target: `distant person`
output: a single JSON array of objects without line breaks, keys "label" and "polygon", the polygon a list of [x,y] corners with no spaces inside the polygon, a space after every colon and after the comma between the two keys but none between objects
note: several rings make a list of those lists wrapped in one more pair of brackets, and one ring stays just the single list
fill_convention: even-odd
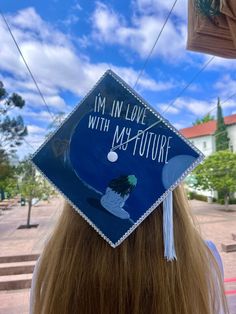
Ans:
[{"label": "distant person", "polygon": [[177,187],[173,192],[175,251],[178,259],[171,262],[164,259],[162,225],[162,204],[150,215],[143,222],[128,238],[115,249],[109,246],[69,204],[65,203],[63,212],[57,226],[54,231],[41,256],[34,273],[31,295],[31,313],[36,314],[191,314],[210,314],[229,313],[224,292],[222,266],[220,257],[213,243],[204,241],[194,224],[186,197],[182,187]]}]

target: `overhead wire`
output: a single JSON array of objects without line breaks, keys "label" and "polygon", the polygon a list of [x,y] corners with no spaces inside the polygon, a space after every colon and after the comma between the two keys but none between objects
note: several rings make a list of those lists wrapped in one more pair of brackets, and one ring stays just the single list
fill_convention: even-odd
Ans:
[{"label": "overhead wire", "polygon": [[[7,20],[1,10],[0,9],[0,14],[14,43],[23,61],[24,65],[25,65],[32,80],[43,103],[47,110],[49,114],[53,121],[54,122],[56,118],[50,109],[50,108],[46,101],[40,88],[30,67],[27,62],[19,45],[11,29],[10,25],[7,21]],[[24,138],[23,137],[24,142],[33,150],[35,150],[35,148]]]},{"label": "overhead wire", "polygon": [[[3,20],[6,25],[9,32],[22,59],[34,83],[39,94],[51,117],[54,121],[55,118],[50,109],[43,95],[33,74],[14,36],[9,24],[6,19],[4,15],[0,9],[0,14]],[[172,5],[171,9],[170,9],[162,27],[149,53],[139,73],[133,88],[136,87],[141,77],[154,50],[162,34],[171,15],[176,5],[178,0],[175,0]],[[160,113],[162,114],[166,113],[169,109],[177,100],[192,84],[198,77],[207,67],[214,59],[216,57],[214,56],[209,59],[193,77],[186,85],[178,94],[174,100],[169,103],[169,105]],[[220,104],[223,104],[236,95],[235,93],[230,96],[223,102]],[[148,127],[148,129],[142,131],[144,132],[161,122],[159,121]],[[213,111],[217,106],[214,106],[209,112]],[[127,143],[128,141],[118,146],[119,147]],[[129,140],[129,141],[133,140],[135,137]],[[28,143],[33,149],[33,146]],[[117,149],[118,147],[112,148]]]},{"label": "overhead wire", "polygon": [[142,67],[138,74],[138,76],[135,83],[133,87],[133,89],[135,89],[142,75],[153,52],[162,34],[169,19],[173,11],[178,0],[175,0],[165,20],[163,25],[160,30],[156,39]]},{"label": "overhead wire", "polygon": [[43,103],[47,109],[48,112],[53,120],[55,119],[55,118],[48,105],[45,99],[33,74],[20,48],[8,22],[1,10],[0,9],[0,14],[4,22],[17,49],[28,71],[31,78],[32,79],[40,97],[41,98]]},{"label": "overhead wire", "polygon": [[[200,69],[186,85],[180,92],[176,98],[161,112],[161,116],[162,115],[167,112],[170,108],[176,101],[192,84],[195,80],[207,67],[214,59],[215,58],[214,56],[210,58]],[[150,129],[151,129],[161,123],[161,119],[160,119],[145,129],[141,131],[140,132],[139,134],[134,136],[128,140],[116,146],[111,148],[111,151],[114,151],[126,144],[134,140],[141,135]]]},{"label": "overhead wire", "polygon": [[[134,88],[137,86],[138,82],[141,77],[152,54],[160,37],[163,32],[166,25],[172,13],[177,2],[177,0],[175,0],[169,12],[161,29],[144,63],[144,64],[139,73],[136,81],[133,87]],[[170,102],[170,104],[160,113],[162,114],[166,113],[169,109],[176,101],[192,84],[198,77],[207,67],[215,58],[215,56],[212,56],[200,69],[186,85],[179,93],[174,100]],[[111,152],[134,140],[139,136],[160,123],[162,121],[160,120],[159,120],[154,123],[145,129],[140,132],[139,134],[120,144],[116,146],[111,148]]]},{"label": "overhead wire", "polygon": [[215,56],[214,56],[210,58],[200,69],[193,77],[185,86],[178,94],[173,101],[171,101],[167,107],[160,113],[163,114],[168,111],[169,108],[174,105],[174,104],[178,99],[192,84],[199,76],[207,67],[215,58]]},{"label": "overhead wire", "polygon": [[[236,93],[233,93],[233,94],[227,97],[224,101],[220,102],[221,105],[225,104],[227,102],[231,99],[236,96]],[[216,105],[205,115],[209,114],[217,108],[217,105]]]},{"label": "overhead wire", "polygon": [[220,103],[222,104],[226,103],[226,102],[236,96],[236,93],[233,93],[232,95],[228,97],[222,102]]},{"label": "overhead wire", "polygon": [[[15,37],[14,36],[9,24],[6,19],[3,13],[0,10],[0,13],[4,22],[5,23],[10,34],[21,57],[32,79],[41,98],[49,113],[53,120],[54,120],[54,116],[46,102],[46,101],[41,91],[33,74],[23,54]],[[142,68],[139,73],[135,83],[134,88],[136,87],[139,81],[153,52],[156,46],[156,45],[160,38],[163,32],[172,12],[178,0],[175,0],[168,14],[160,31],[146,59]]]},{"label": "overhead wire", "polygon": [[[35,86],[42,101],[51,117],[54,122],[55,116],[51,111],[32,72],[14,36],[9,24],[6,19],[4,15],[0,9],[0,14],[3,20],[6,25],[9,32],[20,55],[28,71],[30,76],[33,81]],[[178,0],[175,0],[169,12],[159,33],[141,69],[138,74],[138,76],[133,87],[136,88],[140,79],[155,48],[162,34],[171,15],[173,11]],[[169,105],[160,113],[162,114],[166,113],[169,109],[169,108],[173,106],[178,99],[192,84],[207,67],[215,58],[214,56],[209,59],[193,77],[186,85],[178,94],[174,100],[169,103]],[[220,103],[222,105],[235,96],[236,96],[236,92]],[[24,138],[23,139],[26,144],[31,147],[32,151],[36,149]],[[121,146],[136,138],[135,136],[128,141],[112,149],[116,149]],[[227,132],[227,129],[217,134],[214,134],[215,137],[220,135],[223,133]],[[206,115],[212,112],[217,106],[216,104]],[[159,123],[156,123],[142,132],[144,132],[153,127]]]},{"label": "overhead wire", "polygon": [[[233,94],[227,97],[224,101],[220,102],[221,106],[225,104],[225,103],[231,99],[236,96],[236,93],[233,93]],[[207,115],[208,115],[217,108],[217,105],[214,105],[213,107],[202,116],[203,117]]]},{"label": "overhead wire", "polygon": [[[28,141],[24,138],[23,137],[24,142],[28,145],[30,146],[30,149],[31,147],[34,151],[36,149],[28,142],[30,141]],[[35,141],[33,142],[38,142],[39,144],[39,141]]]},{"label": "overhead wire", "polygon": [[[134,90],[136,87],[142,75],[153,52],[162,34],[173,11],[178,0],[175,0],[172,5],[172,6],[167,15],[163,25],[159,32],[157,37],[141,69],[138,74],[136,81],[133,87]],[[144,133],[155,126],[162,121],[160,120],[159,120],[153,124],[144,130],[143,130],[137,135],[131,138],[123,143],[111,148],[111,151],[114,151],[120,147],[132,141],[142,134]]]},{"label": "overhead wire", "polygon": [[[172,5],[161,29],[149,53],[141,69],[138,74],[138,76],[134,85],[133,88],[134,90],[137,85],[142,75],[153,52],[161,36],[170,17],[176,5],[178,0],[175,0]],[[176,101],[192,84],[198,77],[209,65],[215,58],[215,56],[212,56],[200,69],[185,86],[178,94],[173,101],[171,101],[169,105],[165,108],[165,110],[161,112],[161,114],[165,113],[171,106],[173,106]]]}]

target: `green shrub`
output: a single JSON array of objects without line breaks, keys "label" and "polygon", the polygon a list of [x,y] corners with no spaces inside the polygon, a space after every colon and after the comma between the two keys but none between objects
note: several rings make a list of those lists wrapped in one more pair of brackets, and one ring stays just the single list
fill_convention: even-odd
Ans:
[{"label": "green shrub", "polygon": [[191,191],[192,192],[188,192],[188,197],[190,200],[194,200],[193,199],[202,201],[207,202],[207,196],[201,195]]},{"label": "green shrub", "polygon": [[196,200],[198,200],[202,201],[207,202],[207,196],[196,194],[195,197]]},{"label": "green shrub", "polygon": [[236,204],[236,198],[233,198],[229,200],[229,204]]},{"label": "green shrub", "polygon": [[[225,204],[225,200],[223,199],[218,199],[217,198],[216,203],[223,205]],[[236,199],[235,198],[231,198],[230,200],[229,198],[229,204],[236,204]]]},{"label": "green shrub", "polygon": [[194,192],[189,191],[187,195],[188,195],[188,199],[192,200],[194,195]]},{"label": "green shrub", "polygon": [[224,199],[218,199],[217,202],[219,204],[224,205],[225,203]]}]

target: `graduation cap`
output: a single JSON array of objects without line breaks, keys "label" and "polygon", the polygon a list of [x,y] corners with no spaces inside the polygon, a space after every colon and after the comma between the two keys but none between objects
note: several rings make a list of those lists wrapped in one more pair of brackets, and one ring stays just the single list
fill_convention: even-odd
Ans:
[{"label": "graduation cap", "polygon": [[112,247],[116,247],[130,235],[138,226],[160,203],[164,201],[164,226],[165,256],[169,259],[175,258],[172,215],[172,191],[203,158],[203,155],[166,120],[148,104],[118,76],[109,69],[101,78],[94,87],[59,127],[34,154],[32,160],[38,169],[68,201],[74,208]]}]

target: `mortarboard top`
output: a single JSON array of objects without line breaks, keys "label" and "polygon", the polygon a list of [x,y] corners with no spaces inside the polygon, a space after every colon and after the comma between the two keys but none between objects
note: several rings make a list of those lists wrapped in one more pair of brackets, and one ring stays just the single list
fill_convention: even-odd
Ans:
[{"label": "mortarboard top", "polygon": [[113,247],[118,246],[166,197],[201,161],[203,157],[202,153],[187,140],[165,119],[149,105],[119,77],[109,69],[101,78],[94,87],[58,128],[35,153],[31,159],[38,169],[70,203],[81,216]]}]

